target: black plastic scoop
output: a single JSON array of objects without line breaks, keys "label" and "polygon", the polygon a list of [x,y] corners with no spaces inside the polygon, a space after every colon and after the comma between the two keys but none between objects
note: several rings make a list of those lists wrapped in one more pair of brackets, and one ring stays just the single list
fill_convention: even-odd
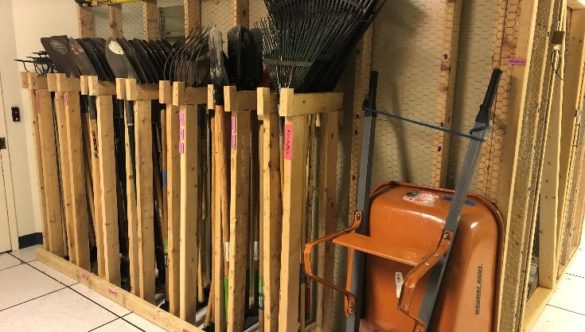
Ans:
[{"label": "black plastic scoop", "polygon": [[71,77],[79,77],[81,73],[73,61],[69,46],[69,41],[67,36],[53,36],[49,37],[41,38],[41,43],[45,49],[47,53],[53,62],[57,71],[66,74]]}]

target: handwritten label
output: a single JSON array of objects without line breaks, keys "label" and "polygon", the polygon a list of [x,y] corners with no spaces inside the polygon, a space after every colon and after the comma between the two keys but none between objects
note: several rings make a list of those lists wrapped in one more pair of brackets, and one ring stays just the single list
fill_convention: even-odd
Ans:
[{"label": "handwritten label", "polygon": [[284,159],[287,160],[292,160],[293,150],[293,143],[292,139],[293,135],[293,127],[292,123],[287,123],[285,124],[284,133]]},{"label": "handwritten label", "polygon": [[179,124],[182,126],[184,126],[186,122],[185,114],[186,113],[181,111],[180,113],[179,111]]},{"label": "handwritten label", "polygon": [[83,273],[81,275],[80,273],[80,278],[84,280],[88,280],[89,278],[89,276],[87,274]]},{"label": "handwritten label", "polygon": [[527,60],[523,58],[511,58],[508,60],[508,64],[512,66],[524,66],[527,64]]},{"label": "handwritten label", "polygon": [[184,146],[184,142],[179,142],[179,147],[178,145],[179,153],[180,154],[184,154],[185,147]]},{"label": "handwritten label", "polygon": [[185,129],[184,127],[180,127],[179,132],[179,137],[180,141],[184,141],[185,139]]},{"label": "handwritten label", "polygon": [[108,290],[110,294],[111,294],[115,296],[119,295],[118,294],[118,293],[115,289],[109,288]]},{"label": "handwritten label", "polygon": [[69,93],[67,92],[66,91],[63,95],[63,100],[64,106],[68,106],[68,102],[69,96],[68,98]]},{"label": "handwritten label", "polygon": [[231,148],[232,150],[236,150],[237,132],[237,120],[236,115],[232,115],[231,118]]}]

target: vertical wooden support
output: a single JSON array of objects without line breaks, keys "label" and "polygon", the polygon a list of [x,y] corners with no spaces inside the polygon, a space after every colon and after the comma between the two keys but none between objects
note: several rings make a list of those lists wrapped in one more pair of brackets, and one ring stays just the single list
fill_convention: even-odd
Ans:
[{"label": "vertical wooden support", "polygon": [[61,73],[57,78],[57,91],[63,92],[67,133],[67,140],[69,155],[70,182],[72,201],[75,254],[77,258],[77,265],[87,270],[90,270],[89,242],[88,235],[88,219],[89,221],[85,181],[86,176],[82,142],[80,105],[79,88],[79,80],[67,78]]},{"label": "vertical wooden support", "polygon": [[79,36],[82,38],[88,38],[95,37],[94,14],[91,8],[78,6],[77,7]]},{"label": "vertical wooden support", "polygon": [[[283,155],[284,154],[283,182],[284,181],[283,196],[282,247],[280,282],[281,280],[279,307],[279,331],[293,331],[297,329],[299,318],[299,294],[301,239],[301,222],[305,218],[306,164],[308,124],[306,116],[285,116]],[[280,107],[285,111],[293,111],[294,103],[294,91],[290,89],[281,89]]]},{"label": "vertical wooden support", "polygon": [[279,123],[277,94],[272,95],[269,88],[258,88],[258,114],[262,119],[263,123],[262,140],[262,162],[261,166],[262,178],[262,213],[261,217],[262,241],[262,269],[264,309],[264,331],[277,331],[279,323],[278,318],[278,309],[280,278],[280,269],[282,218],[282,207],[281,184]]},{"label": "vertical wooden support", "polygon": [[123,22],[122,9],[121,4],[112,4],[108,6],[108,18],[111,36],[113,38],[118,38],[123,36]]},{"label": "vertical wooden support", "polygon": [[559,241],[564,231],[563,229],[567,216],[566,202],[568,202],[571,174],[571,161],[574,150],[572,147],[575,137],[576,112],[582,104],[583,94],[583,76],[585,65],[585,11],[581,10],[571,10],[570,30],[568,32],[568,45],[563,96],[563,102],[561,123],[560,164],[559,173],[560,177],[559,182],[559,192],[558,196],[560,204],[557,212],[560,217],[560,222],[558,230]]},{"label": "vertical wooden support", "polygon": [[199,137],[198,114],[195,105],[182,105],[179,117],[179,145],[181,177],[180,186],[180,318],[190,322],[195,322],[196,307],[197,283],[197,246],[198,231],[197,222],[200,211],[198,196],[198,174],[199,166],[198,145]]},{"label": "vertical wooden support", "polygon": [[64,212],[64,217],[66,228],[68,253],[70,262],[77,264],[77,258],[75,254],[74,242],[73,213],[71,203],[71,194],[69,161],[69,156],[65,110],[62,92],[56,92],[56,86],[52,90],[51,85],[56,85],[56,78],[56,74],[49,74],[47,77],[48,80],[54,82],[54,84],[49,84],[49,90],[55,93],[54,97],[55,119],[56,117],[58,140],[59,142],[58,147],[61,173],[62,189]]},{"label": "vertical wooden support", "polygon": [[[339,118],[339,112],[329,112],[321,115],[321,143],[319,179],[319,237],[336,232],[336,207],[337,171]],[[319,285],[317,297],[317,321],[322,331],[330,331],[334,330],[334,317],[332,308],[334,307],[332,290]],[[325,245],[320,248],[319,255],[319,270],[324,279],[329,280],[333,280],[334,247],[330,245]]]},{"label": "vertical wooden support", "polygon": [[[215,328],[219,331],[226,331],[226,316],[224,299],[224,288],[225,277],[228,271],[225,267],[224,261],[224,235],[227,221],[229,217],[228,192],[228,184],[229,175],[226,168],[227,162],[227,154],[225,150],[227,130],[225,120],[225,113],[223,105],[214,105],[215,111],[214,117],[213,150],[213,173],[215,183],[213,197],[213,204],[215,212],[213,220],[213,264],[214,268],[213,283],[215,288],[214,295],[215,298],[213,303]],[[209,85],[208,99],[213,97],[213,86]],[[214,104],[208,102],[208,107]]]},{"label": "vertical wooden support", "polygon": [[50,92],[46,89],[39,89],[35,91],[37,116],[38,118],[40,149],[42,163],[43,177],[40,181],[44,181],[45,197],[45,213],[47,217],[48,242],[50,251],[59,256],[64,256],[65,244],[63,236],[63,217],[59,187],[59,181],[57,155],[55,137],[55,126]]},{"label": "vertical wooden support", "polygon": [[45,250],[50,250],[48,238],[48,226],[45,202],[45,191],[43,178],[41,151],[38,118],[38,105],[36,101],[36,95],[35,90],[39,88],[47,88],[47,80],[32,73],[25,72],[21,72],[21,86],[29,90],[29,100],[32,111],[30,114],[34,149],[36,158],[36,165],[38,180],[39,195],[41,204],[41,211],[43,230],[43,235],[44,239],[43,243]]},{"label": "vertical wooden support", "polygon": [[113,95],[115,91],[113,84],[98,82],[97,76],[88,77],[89,95],[96,97],[97,120],[97,131],[98,163],[97,167],[100,180],[99,184],[93,184],[100,187],[99,206],[101,210],[101,222],[96,221],[96,228],[101,228],[102,242],[102,251],[104,278],[114,285],[121,285],[118,218],[118,214],[116,165],[114,137]]},{"label": "vertical wooden support", "polygon": [[139,296],[141,293],[141,275],[139,271],[138,246],[138,230],[136,192],[135,173],[133,163],[133,148],[131,147],[130,138],[134,136],[134,124],[128,117],[129,107],[132,101],[128,101],[126,90],[126,79],[116,78],[116,90],[117,100],[125,100],[125,109],[124,113],[125,127],[125,159],[126,189],[128,231],[129,245],[129,261],[130,289],[131,293]]},{"label": "vertical wooden support", "polygon": [[232,0],[232,11],[233,25],[238,25],[248,27],[249,23],[249,0]]},{"label": "vertical wooden support", "polygon": [[[529,190],[525,188],[520,188],[521,181],[516,181],[519,161],[519,149],[522,130],[527,91],[529,70],[531,62],[537,7],[537,2],[521,2],[514,0],[510,2],[502,2],[500,8],[500,23],[502,27],[497,36],[496,47],[495,65],[502,68],[505,72],[500,85],[496,99],[495,123],[505,123],[508,131],[502,132],[496,124],[492,136],[492,141],[502,139],[501,135],[505,134],[507,143],[504,147],[500,178],[498,186],[497,203],[506,220],[506,227],[504,243],[504,252],[512,252],[516,254],[504,258],[504,268],[500,284],[500,303],[497,318],[499,330],[505,331],[514,330],[520,318],[516,312],[520,290],[524,284],[519,272],[522,262],[520,255],[523,249],[525,235],[524,212],[517,211],[512,208],[516,193],[522,192],[526,195]],[[480,180],[489,175],[480,169],[479,176]],[[487,158],[483,155],[481,159]]]},{"label": "vertical wooden support", "polygon": [[249,206],[250,170],[251,114],[249,110],[241,109],[238,104],[236,86],[226,86],[224,90],[225,106],[227,112],[231,112],[231,162],[230,185],[230,220],[229,224],[230,232],[229,255],[228,290],[227,331],[232,332],[243,331],[244,324],[246,277],[245,279],[248,259]]},{"label": "vertical wooden support", "polygon": [[152,132],[152,121],[151,100],[135,100],[135,109],[134,120],[136,144],[135,154],[136,166],[136,186],[138,247],[138,271],[141,275],[140,280],[140,296],[144,299],[150,302],[154,302],[155,290],[155,280],[154,271],[155,267],[154,250],[154,226],[153,187]]},{"label": "vertical wooden support", "polygon": [[[457,76],[457,65],[459,45],[460,21],[463,0],[444,1],[445,11],[445,18],[442,54],[441,61],[439,89],[439,99],[437,105],[438,112],[437,117],[437,122],[441,127],[451,128],[455,93],[455,83]],[[448,168],[451,136],[443,132],[437,131],[435,134],[435,150],[433,171],[432,178],[432,185],[438,187],[445,187]]]},{"label": "vertical wooden support", "polygon": [[160,37],[159,16],[157,4],[157,0],[143,0],[143,16],[144,36],[146,40],[158,40]]},{"label": "vertical wooden support", "polygon": [[363,130],[363,100],[367,97],[369,85],[372,55],[373,33],[374,27],[373,25],[368,28],[358,46],[354,83],[354,98],[352,110],[353,114],[352,121],[350,164],[349,195],[348,224],[352,224],[357,202],[357,193],[359,174],[360,155]]},{"label": "vertical wooden support", "polygon": [[199,29],[201,26],[201,0],[184,0],[184,30],[185,36],[188,36],[190,32]]},{"label": "vertical wooden support", "polygon": [[173,89],[169,81],[159,81],[161,98],[160,99],[162,103],[166,104],[166,147],[167,169],[167,201],[168,223],[167,268],[168,273],[167,286],[168,292],[167,296],[169,303],[169,311],[173,314],[179,316],[180,314],[179,294],[180,258],[180,165],[179,144],[179,107],[172,104],[172,96],[171,96]]}]

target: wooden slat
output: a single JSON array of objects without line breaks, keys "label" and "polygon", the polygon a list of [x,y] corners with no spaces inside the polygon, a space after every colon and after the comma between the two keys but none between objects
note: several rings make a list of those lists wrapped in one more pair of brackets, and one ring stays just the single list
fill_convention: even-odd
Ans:
[{"label": "wooden slat", "polygon": [[114,140],[113,106],[111,95],[96,97],[98,134],[98,149],[101,196],[100,198],[102,211],[101,214],[102,220],[103,252],[105,279],[111,283],[119,286],[121,282],[120,267],[120,257],[118,221],[118,217],[116,164]]},{"label": "wooden slat", "polygon": [[191,31],[195,31],[201,27],[201,0],[184,0],[184,30],[185,36],[188,36]]},{"label": "wooden slat", "polygon": [[159,15],[157,3],[157,0],[143,0],[143,15],[144,37],[147,40],[158,40],[160,37],[159,19]]},{"label": "wooden slat", "polygon": [[[249,212],[250,184],[250,163],[251,153],[250,149],[251,121],[251,111],[235,111],[231,110],[231,167],[230,210],[230,229],[228,289],[227,332],[244,331],[244,317],[246,298],[246,274],[248,258]],[[236,87],[230,87],[234,92]]]},{"label": "wooden slat", "polygon": [[310,93],[296,94],[292,93],[292,89],[281,89],[281,102],[289,104],[293,106],[279,109],[280,116],[296,116],[314,114],[333,111],[337,111],[341,110],[343,102],[343,94],[338,92],[316,93]]},{"label": "wooden slat", "polygon": [[568,32],[568,45],[564,81],[563,103],[561,123],[560,164],[559,173],[560,177],[559,182],[559,192],[558,196],[560,204],[557,212],[560,217],[561,222],[558,229],[557,228],[559,240],[564,231],[563,228],[567,217],[566,203],[568,202],[568,190],[571,177],[570,166],[573,149],[571,143],[575,140],[574,131],[576,120],[576,112],[581,104],[583,96],[580,93],[580,87],[583,83],[583,75],[585,64],[585,11],[579,10],[571,10],[570,28]]},{"label": "wooden slat", "polygon": [[264,308],[264,331],[278,331],[278,307],[279,295],[282,216],[280,153],[279,120],[277,102],[277,95],[271,95],[269,88],[258,88],[258,114],[263,118],[262,145],[262,163],[261,167],[262,177],[262,213],[261,217],[262,241],[262,269]]},{"label": "wooden slat", "polygon": [[131,134],[134,135],[134,123],[129,123],[128,112],[128,103],[126,103],[124,115],[125,121],[125,158],[127,209],[128,232],[129,244],[129,263],[130,285],[130,291],[135,295],[141,295],[141,275],[139,271],[138,246],[138,236],[137,205],[135,175],[133,160],[134,156],[133,151],[130,145],[130,140]]},{"label": "wooden slat", "polygon": [[225,266],[224,251],[224,245],[227,243],[225,235],[229,233],[227,222],[229,218],[228,189],[229,175],[227,171],[227,153],[225,150],[225,143],[227,132],[225,120],[225,113],[222,105],[215,105],[213,143],[213,173],[215,183],[213,197],[213,205],[215,212],[213,220],[213,285],[215,286],[213,307],[214,311],[214,323],[218,331],[226,331],[226,318],[224,298],[224,284],[228,270]]},{"label": "wooden slat", "polygon": [[199,135],[198,116],[196,106],[190,105],[182,105],[180,113],[179,137],[180,167],[181,176],[180,185],[180,317],[185,320],[191,322],[195,321],[196,308],[197,282],[197,246],[198,232],[197,221],[200,211],[198,195],[198,180],[199,160],[198,151]]},{"label": "wooden slat", "polygon": [[35,90],[36,98],[39,131],[40,151],[42,162],[43,177],[40,181],[44,181],[45,205],[45,213],[47,217],[47,237],[50,251],[55,254],[63,257],[65,253],[65,243],[63,235],[63,212],[61,204],[61,197],[59,189],[59,183],[57,154],[55,138],[55,127],[52,106],[51,96],[49,90]]},{"label": "wooden slat", "polygon": [[94,17],[94,13],[90,8],[86,7],[77,6],[79,36],[82,38],[88,38],[95,37]]},{"label": "wooden slat", "polygon": [[74,244],[73,212],[71,199],[70,172],[68,160],[69,160],[69,154],[67,137],[66,118],[62,92],[55,92],[54,102],[57,125],[58,131],[57,129],[59,143],[58,147],[61,173],[63,201],[67,240],[69,260],[76,265],[77,261],[77,257],[75,253]]},{"label": "wooden slat", "polygon": [[363,102],[368,93],[371,68],[372,53],[373,35],[373,25],[368,28],[358,46],[358,55],[356,59],[356,63],[353,94],[354,96],[352,110],[351,148],[349,164],[350,169],[349,188],[349,192],[348,225],[353,222],[354,214],[356,210],[360,160],[363,129]]},{"label": "wooden slat", "polygon": [[[339,132],[339,112],[330,112],[321,115],[321,142],[319,180],[319,223],[318,225],[319,237],[334,233],[337,229],[336,225],[337,219],[336,202],[337,198],[336,194],[337,190],[337,164],[338,152],[337,148]],[[317,322],[323,331],[330,331],[334,329],[334,319],[333,310],[329,309],[334,307],[333,298],[333,293],[331,289],[318,286],[317,315]],[[334,250],[332,246],[328,244],[320,247],[318,264],[320,274],[326,280],[333,280],[334,260]]]},{"label": "wooden slat", "polygon": [[108,6],[108,19],[110,31],[111,38],[118,38],[123,36],[123,22],[122,9],[121,4],[113,4]]},{"label": "wooden slat", "polygon": [[544,288],[539,286],[534,292],[529,300],[526,305],[526,311],[524,319],[524,327],[523,331],[531,331],[532,327],[537,320],[544,309],[550,298],[553,293],[551,289]]},{"label": "wooden slat", "polygon": [[180,248],[180,170],[179,143],[179,108],[168,103],[166,104],[167,127],[167,196],[168,224],[168,257],[167,261],[168,269],[168,290],[169,310],[172,314],[179,315],[179,288],[180,262],[179,258]]},{"label": "wooden slat", "polygon": [[136,148],[135,152],[136,168],[137,225],[138,237],[138,271],[140,275],[140,296],[144,299],[152,303],[154,302],[155,290],[155,282],[154,269],[155,265],[154,250],[154,223],[153,170],[152,121],[151,102],[146,100],[139,100],[135,102],[135,122]]},{"label": "wooden slat", "polygon": [[[279,331],[293,331],[297,329],[299,318],[299,289],[301,254],[301,227],[302,221],[305,217],[305,205],[306,163],[308,126],[306,117],[302,116],[285,117],[283,154],[284,158],[283,178],[284,183],[283,198],[282,250],[281,259],[279,313]],[[280,107],[290,107],[293,105],[283,103],[281,98]]]},{"label": "wooden slat", "polygon": [[132,311],[164,329],[168,331],[179,332],[188,332],[203,331],[193,325],[184,321],[160,308],[153,305],[115,285],[75,265],[44,250],[40,249],[37,252],[38,259],[43,263],[86,286],[99,294]]},{"label": "wooden slat", "polygon": [[88,234],[88,221],[89,219],[85,183],[84,180],[86,175],[82,143],[80,105],[79,95],[77,91],[65,91],[64,96],[64,104],[66,117],[67,139],[69,154],[70,184],[71,188],[74,232],[75,254],[78,260],[77,263],[81,268],[90,269],[89,243]]},{"label": "wooden slat", "polygon": [[249,0],[231,0],[232,6],[232,21],[234,26],[239,25],[239,26],[248,27],[249,23]]},{"label": "wooden slat", "polygon": [[[442,56],[441,61],[437,110],[437,124],[448,129],[452,127],[452,119],[454,107],[454,100],[456,84],[459,43],[460,23],[462,4],[462,0],[444,1],[445,9],[445,19],[443,41]],[[433,171],[432,178],[432,185],[438,187],[445,187],[449,163],[450,141],[451,136],[438,130],[435,134],[435,150]]]},{"label": "wooden slat", "polygon": [[[92,219],[94,228],[97,253],[98,275],[103,278],[105,277],[105,263],[104,252],[103,227],[104,221],[102,216],[101,185],[101,174],[99,168],[98,145],[98,137],[97,118],[87,113],[84,114],[89,131],[89,141],[87,142],[89,146],[89,155],[91,177],[90,186],[87,190],[92,192],[92,194],[90,198],[93,205]],[[87,100],[91,103],[95,102],[95,97],[86,97],[89,98],[94,98],[94,100]]]}]

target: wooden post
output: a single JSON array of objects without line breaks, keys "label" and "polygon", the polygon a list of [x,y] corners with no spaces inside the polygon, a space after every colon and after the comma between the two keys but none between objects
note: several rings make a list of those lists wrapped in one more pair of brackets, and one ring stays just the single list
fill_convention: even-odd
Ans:
[{"label": "wooden post", "polygon": [[158,9],[157,4],[157,0],[143,0],[143,15],[144,37],[147,40],[157,40],[160,38],[159,17]]},{"label": "wooden post", "polygon": [[88,229],[88,220],[89,220],[85,182],[85,176],[86,176],[82,142],[80,104],[79,94],[80,84],[78,79],[68,78],[63,74],[57,75],[57,91],[63,92],[67,133],[67,141],[69,153],[70,185],[70,189],[72,198],[73,220],[75,255],[77,258],[77,264],[82,268],[89,270],[90,266]]},{"label": "wooden post", "polygon": [[155,280],[154,271],[155,267],[154,248],[154,211],[153,166],[152,117],[151,102],[158,99],[158,86],[138,85],[135,79],[126,79],[126,98],[134,102],[134,125],[136,146],[135,150],[136,188],[136,215],[138,239],[137,248],[140,296],[150,302],[154,302],[155,290]]},{"label": "wooden post", "polygon": [[255,98],[251,98],[252,102],[247,103],[240,99],[241,93],[236,92],[236,86],[226,86],[224,90],[225,108],[227,112],[231,112],[231,162],[230,185],[230,227],[228,286],[227,331],[232,332],[242,331],[244,327],[245,298],[246,278],[245,279],[248,259],[249,206],[250,172],[250,153],[251,113],[247,107],[251,104],[255,108]]},{"label": "wooden post", "polygon": [[[457,70],[459,43],[460,23],[462,4],[462,0],[444,1],[445,9],[445,19],[443,40],[443,44],[440,73],[438,109],[437,123],[441,126],[447,128],[451,128],[454,105],[455,89],[455,83],[457,76]],[[438,187],[445,187],[449,163],[451,135],[437,130],[436,137],[433,173],[432,178],[432,185]]]},{"label": "wooden post", "polygon": [[82,38],[95,37],[94,14],[91,8],[78,6],[77,7],[79,36]]},{"label": "wooden post", "polygon": [[258,88],[258,114],[262,119],[263,123],[262,140],[262,162],[261,166],[262,178],[262,213],[261,217],[262,241],[262,271],[264,308],[264,331],[278,331],[278,310],[280,275],[281,238],[282,224],[282,200],[281,191],[280,148],[278,102],[276,94],[271,94],[269,88]]},{"label": "wooden post", "polygon": [[75,254],[73,220],[73,215],[71,197],[70,172],[68,160],[69,156],[65,110],[63,99],[63,92],[56,92],[56,74],[52,73],[47,75],[49,90],[55,93],[54,98],[55,117],[57,123],[58,145],[61,175],[61,186],[63,198],[64,217],[66,228],[68,253],[69,259],[72,263],[77,264],[77,258]]},{"label": "wooden post", "polygon": [[308,130],[307,115],[341,110],[342,106],[343,95],[339,93],[294,94],[294,90],[285,88],[280,90],[280,115],[285,117],[283,156],[284,156],[284,169],[282,243],[280,280],[279,331],[296,331],[299,320],[299,285],[302,243],[301,242],[302,236],[301,232],[303,221],[306,216],[305,210],[306,194],[306,167],[308,144],[307,140]]},{"label": "wooden post", "polygon": [[[339,112],[330,112],[321,115],[321,143],[319,179],[319,237],[336,232],[336,219],[337,161],[338,153],[337,149],[339,125]],[[334,307],[333,298],[333,292],[319,284],[317,298],[317,322],[323,331],[329,331],[334,330],[334,317],[332,308]],[[319,269],[324,279],[329,280],[333,280],[334,247],[328,244],[321,247],[319,253]]]},{"label": "wooden post", "polygon": [[112,4],[108,6],[108,18],[111,35],[112,38],[118,38],[123,36],[123,22],[122,9],[121,4]]},{"label": "wooden post", "polygon": [[130,285],[130,290],[133,295],[141,295],[141,275],[139,271],[138,246],[138,238],[136,190],[135,175],[133,163],[133,151],[130,142],[130,137],[134,137],[134,124],[128,117],[128,107],[131,101],[128,101],[126,90],[126,79],[116,78],[116,95],[118,100],[125,100],[124,120],[125,124],[125,160],[127,212],[129,247],[129,263]]},{"label": "wooden post", "polygon": [[47,88],[47,81],[44,77],[39,77],[35,74],[26,72],[21,72],[21,87],[27,89],[29,93],[29,100],[31,107],[30,115],[34,148],[36,160],[36,165],[38,180],[39,195],[41,204],[41,211],[43,230],[43,245],[46,250],[50,250],[48,238],[48,225],[45,202],[45,196],[44,179],[42,167],[42,163],[40,139],[38,120],[38,107],[37,107],[35,90],[41,88]]},{"label": "wooden post", "polygon": [[40,150],[42,162],[43,176],[40,180],[44,182],[45,196],[45,212],[47,217],[48,227],[48,240],[50,251],[59,256],[64,256],[65,251],[63,233],[63,214],[59,189],[59,184],[58,167],[53,112],[50,92],[46,89],[37,89],[35,92],[39,132]]},{"label": "wooden post", "polygon": [[114,140],[114,131],[113,96],[115,93],[115,86],[110,82],[99,82],[97,76],[88,77],[89,95],[96,97],[97,118],[98,164],[98,171],[100,175],[100,182],[98,185],[100,189],[99,205],[101,209],[101,224],[97,224],[101,230],[103,245],[102,244],[103,251],[101,255],[103,258],[105,279],[111,283],[119,286],[121,282],[120,269],[120,257],[117,200],[117,191],[116,162]]},{"label": "wooden post", "polygon": [[166,147],[167,169],[167,217],[168,221],[167,268],[168,275],[167,284],[169,307],[169,311],[173,314],[179,316],[180,312],[179,292],[180,276],[180,171],[179,138],[179,106],[173,105],[172,98],[173,88],[169,81],[159,81],[159,88],[160,98],[161,103],[166,104]]},{"label": "wooden post", "polygon": [[201,26],[201,0],[184,0],[184,30],[185,36],[188,36],[190,32],[200,28]]},{"label": "wooden post", "polygon": [[234,26],[239,25],[244,27],[248,27],[249,23],[249,0],[232,0],[232,17]]}]

